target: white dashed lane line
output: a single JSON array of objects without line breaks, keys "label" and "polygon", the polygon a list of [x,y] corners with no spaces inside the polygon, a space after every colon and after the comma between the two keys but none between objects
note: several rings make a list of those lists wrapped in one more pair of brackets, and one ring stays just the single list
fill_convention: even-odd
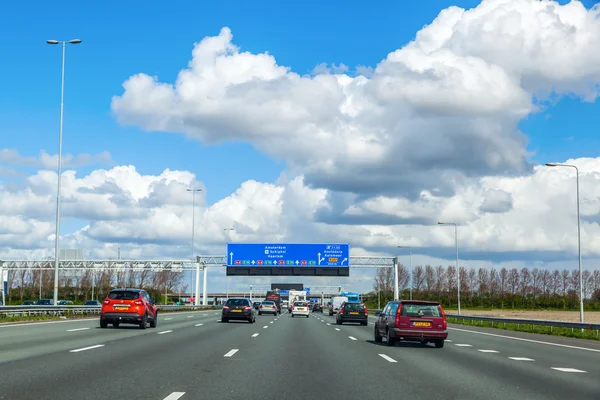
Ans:
[{"label": "white dashed lane line", "polygon": [[553,367],[550,367],[554,370],[561,371],[559,372],[576,373],[588,373],[585,371],[572,368]]},{"label": "white dashed lane line", "polygon": [[507,357],[510,359],[517,361],[535,361],[534,359],[521,357]]},{"label": "white dashed lane line", "polygon": [[378,354],[378,355],[386,360],[391,363],[397,363],[397,361],[390,357],[384,354]]},{"label": "white dashed lane line", "polygon": [[479,352],[488,353],[499,353],[499,351],[494,350],[482,349],[478,349]]},{"label": "white dashed lane line", "polygon": [[255,333],[251,336],[254,338],[260,335],[258,334],[260,333]]},{"label": "white dashed lane line", "polygon": [[170,317],[168,318],[163,319],[166,321],[174,319]]},{"label": "white dashed lane line", "polygon": [[90,350],[106,346],[102,344],[100,344],[98,345],[90,346],[88,347],[71,350],[70,351],[70,352],[75,353]]},{"label": "white dashed lane line", "polygon": [[462,347],[472,347],[472,345],[468,344],[455,344],[455,346]]},{"label": "white dashed lane line", "polygon": [[192,318],[195,316],[191,315],[189,316],[186,317],[188,318]]},{"label": "white dashed lane line", "polygon": [[327,326],[330,326],[332,324],[328,323],[327,322]]},{"label": "white dashed lane line", "polygon": [[177,400],[181,398],[185,393],[186,392],[174,392],[170,394],[170,395],[163,399],[164,400]]},{"label": "white dashed lane line", "polygon": [[358,340],[354,337],[352,336],[351,336],[349,336],[350,339],[354,341]]},{"label": "white dashed lane line", "polygon": [[231,357],[239,351],[239,349],[233,349],[231,350],[223,356],[226,357]]},{"label": "white dashed lane line", "polygon": [[273,324],[273,321],[270,321],[271,324]]},{"label": "white dashed lane line", "polygon": [[205,325],[202,323],[198,323],[200,324],[195,324],[196,327]]},{"label": "white dashed lane line", "polygon": [[266,325],[262,327],[264,328],[262,329],[265,329],[269,327]]},{"label": "white dashed lane line", "polygon": [[339,328],[335,328],[336,331],[340,331],[340,329]]},{"label": "white dashed lane line", "polygon": [[70,329],[66,331],[68,332],[73,332],[87,330],[91,329],[87,327],[86,328],[82,328]]},{"label": "white dashed lane line", "polygon": [[164,334],[170,333],[174,331],[171,330],[167,330],[167,331],[158,332],[157,334],[161,335]]}]

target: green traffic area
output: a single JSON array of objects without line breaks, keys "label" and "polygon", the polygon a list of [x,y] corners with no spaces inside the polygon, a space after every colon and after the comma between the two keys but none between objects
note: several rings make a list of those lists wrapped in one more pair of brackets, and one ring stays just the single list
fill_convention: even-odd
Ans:
[{"label": "green traffic area", "polygon": [[505,330],[532,333],[544,335],[569,337],[574,338],[594,340],[600,340],[600,332],[597,330],[555,327],[539,325],[494,322],[479,320],[472,320],[452,317],[448,317],[447,322],[451,324],[456,324],[468,326],[472,326]]}]

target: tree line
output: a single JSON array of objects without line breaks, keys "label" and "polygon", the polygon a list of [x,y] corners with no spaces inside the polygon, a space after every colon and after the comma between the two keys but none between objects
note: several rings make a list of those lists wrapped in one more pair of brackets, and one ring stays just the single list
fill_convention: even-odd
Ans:
[{"label": "tree line", "polygon": [[[165,292],[169,296],[175,293],[185,293],[189,285],[183,284],[183,273],[169,270],[155,272],[150,270],[137,271],[130,269],[95,271],[91,270],[81,270],[73,271],[71,278],[62,277],[59,281],[59,300],[70,300],[78,304],[92,299],[92,291],[95,299],[104,300],[111,289],[118,287],[145,288],[153,299],[165,299]],[[54,270],[29,270],[9,271],[9,293],[6,297],[7,304],[20,304],[26,300],[35,300],[41,298],[53,298],[54,284]]]},{"label": "tree line", "polygon": [[[579,305],[579,270],[558,269],[552,270],[535,268],[507,269],[460,267],[460,282],[461,308],[548,308],[577,309]],[[440,301],[446,307],[456,307],[458,296],[456,266],[445,267],[428,265],[424,266],[419,265],[413,267],[412,279],[413,299]],[[600,270],[584,270],[582,275],[584,303],[587,309],[600,309]],[[367,297],[376,300],[379,292],[382,302],[393,299],[394,281],[393,268],[378,268],[375,278],[373,290]],[[405,265],[398,265],[398,279],[403,298],[409,298],[410,280],[410,271]]]}]

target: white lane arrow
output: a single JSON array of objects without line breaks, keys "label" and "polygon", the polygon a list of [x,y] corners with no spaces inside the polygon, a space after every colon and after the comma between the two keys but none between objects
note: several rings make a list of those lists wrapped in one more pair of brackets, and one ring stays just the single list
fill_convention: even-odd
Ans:
[{"label": "white lane arrow", "polygon": [[230,252],[230,265],[233,265],[233,257],[234,253],[232,252]]},{"label": "white lane arrow", "polygon": [[251,263],[253,266],[255,264],[255,260],[252,260]]},{"label": "white lane arrow", "polygon": [[297,261],[296,259],[295,264],[298,265],[299,263],[298,259]]},{"label": "white lane arrow", "polygon": [[321,258],[321,253],[318,253],[318,265],[320,265],[323,260],[324,262],[325,258],[326,257]]},{"label": "white lane arrow", "polygon": [[345,264],[343,263],[345,262],[349,259],[345,258],[344,258],[340,264],[341,265]]}]

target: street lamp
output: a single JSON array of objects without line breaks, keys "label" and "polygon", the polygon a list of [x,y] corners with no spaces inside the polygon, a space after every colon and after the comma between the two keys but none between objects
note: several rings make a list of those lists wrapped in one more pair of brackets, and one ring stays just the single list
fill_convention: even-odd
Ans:
[{"label": "street lamp", "polygon": [[565,167],[574,168],[576,171],[576,188],[577,210],[577,226],[578,248],[579,277],[580,315],[580,322],[583,323],[584,321],[584,306],[583,285],[583,281],[582,277],[583,275],[582,266],[581,243],[580,216],[580,205],[579,182],[579,170],[577,166],[571,164],[549,163],[544,164],[549,167]]},{"label": "street lamp", "polygon": [[460,292],[461,288],[460,283],[460,269],[459,265],[458,244],[457,223],[452,223],[438,222],[438,225],[454,225],[455,235],[456,260],[457,287],[457,297],[458,311],[458,315],[461,315],[461,307]]},{"label": "street lamp", "polygon": [[[195,201],[196,193],[202,191],[202,189],[198,189],[194,188],[190,189],[189,188],[185,191],[191,192],[193,197],[192,216],[192,262],[196,261],[195,260]],[[199,265],[200,264],[196,263],[196,278],[194,304],[199,305],[198,299],[199,283]],[[193,269],[191,272],[191,286],[192,292],[194,292],[193,285],[194,284]]]},{"label": "street lamp", "polygon": [[79,39],[74,39],[67,41],[47,40],[46,43],[52,45],[62,44],[62,50],[61,81],[60,123],[59,121],[59,142],[58,163],[57,172],[58,176],[57,191],[56,219],[55,246],[55,257],[54,280],[54,293],[53,297],[54,301],[54,306],[58,304],[59,269],[59,257],[60,235],[60,211],[61,189],[62,144],[63,128],[64,102],[65,61],[65,56],[66,44],[79,44],[83,41]]},{"label": "street lamp", "polygon": [[413,298],[413,278],[412,259],[412,250],[411,246],[396,246],[399,248],[407,248],[409,249],[409,253],[410,277],[410,288],[409,286],[410,300],[414,299]]}]

